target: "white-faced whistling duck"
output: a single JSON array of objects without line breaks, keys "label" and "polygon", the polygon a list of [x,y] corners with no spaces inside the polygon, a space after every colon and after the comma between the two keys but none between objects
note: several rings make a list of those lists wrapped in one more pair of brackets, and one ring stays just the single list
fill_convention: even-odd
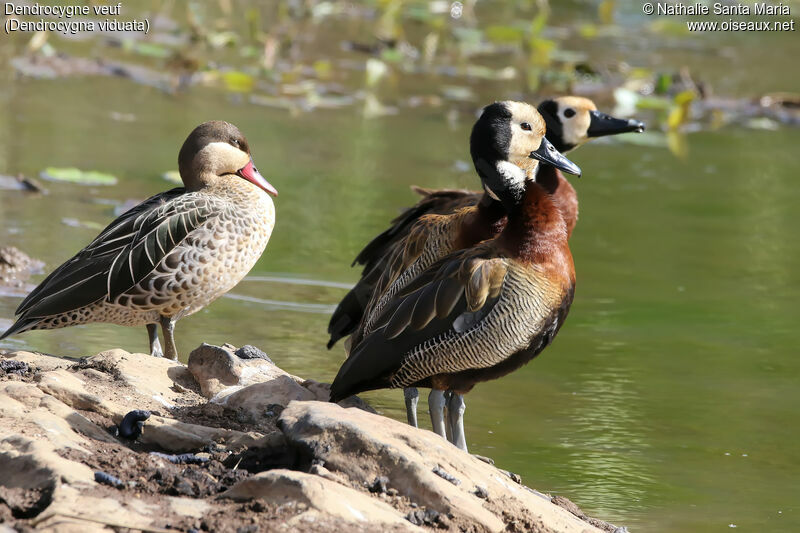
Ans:
[{"label": "white-faced whistling duck", "polygon": [[[379,283],[394,252],[405,247],[405,240],[415,222],[425,214],[449,214],[463,207],[476,205],[483,196],[483,192],[460,189],[445,189],[435,190],[414,186],[413,190],[422,196],[421,200],[392,221],[391,226],[372,240],[359,254],[353,263],[363,265],[362,277],[340,302],[331,317],[328,329],[330,336],[328,344],[329,349],[340,339],[355,332],[364,318],[364,312],[376,291],[379,295],[385,287],[380,287]],[[544,101],[537,107],[547,124],[547,138],[559,152],[566,153],[597,137],[630,132],[643,132],[645,124],[635,119],[619,119],[597,111],[595,103],[585,97],[565,96]],[[564,213],[570,236],[577,222],[578,212],[577,196],[573,187],[558,170],[549,165],[543,164],[539,168],[537,181],[554,195]]]},{"label": "white-faced whistling duck", "polygon": [[449,254],[430,265],[387,302],[373,328],[353,349],[332,383],[331,401],[339,401],[353,394],[373,389],[423,386],[435,389],[429,400],[434,431],[446,438],[444,414],[445,391],[453,391],[462,404],[448,406],[451,442],[466,450],[463,428],[463,395],[479,382],[498,378],[522,366],[548,345],[564,321],[572,300],[575,278],[564,217],[548,191],[529,178],[526,171],[510,162],[508,156],[526,138],[535,139],[536,148],[529,156],[577,174],[579,170],[544,139],[545,123],[535,109],[525,104],[504,102],[487,106],[473,130],[471,144],[483,143],[494,148],[476,161],[476,168],[482,178],[487,194],[496,199],[509,215],[504,228],[496,237]]}]

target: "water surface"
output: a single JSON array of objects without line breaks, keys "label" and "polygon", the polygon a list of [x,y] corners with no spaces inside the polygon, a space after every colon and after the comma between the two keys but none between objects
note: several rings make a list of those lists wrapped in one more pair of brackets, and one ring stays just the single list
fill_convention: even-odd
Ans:
[{"label": "water surface", "polygon": [[[572,154],[585,173],[575,184],[581,203],[580,220],[571,242],[579,282],[572,310],[555,343],[529,365],[501,380],[479,385],[467,397],[467,440],[472,452],[488,456],[541,490],[567,495],[590,514],[643,531],[770,531],[800,530],[798,478],[800,470],[797,336],[800,250],[794,230],[800,225],[797,153],[800,130],[783,127],[773,130],[748,129],[744,123],[688,134],[689,157],[682,161],[663,147],[636,146],[616,140],[593,143]],[[226,119],[246,132],[259,170],[278,188],[276,227],[266,252],[247,280],[226,297],[178,324],[176,338],[182,357],[202,342],[258,345],[290,373],[331,381],[344,357],[341,347],[325,350],[328,315],[358,273],[348,266],[360,248],[402,208],[415,200],[408,185],[477,187],[477,179],[455,162],[468,160],[467,140],[477,103],[403,110],[399,115],[366,119],[358,107],[298,114],[247,104],[242,98],[199,87],[175,96],[115,78],[20,79],[7,72],[0,80],[0,173],[36,175],[46,166],[74,166],[111,172],[120,179],[116,187],[92,187],[47,183],[48,196],[0,191],[0,240],[45,261],[48,272],[91,240],[114,216],[115,204],[144,198],[171,187],[160,175],[175,168],[178,148],[188,132],[202,120]],[[662,59],[699,68],[732,95],[798,88],[798,75],[789,56],[798,52],[797,40],[764,38],[783,47],[786,56],[758,57],[747,34],[740,45],[723,35],[712,40],[660,40]],[[2,341],[5,348],[28,348],[68,356],[86,356],[117,346],[133,351],[146,350],[145,330],[94,325],[57,331],[33,332]],[[402,392],[384,391],[364,395],[384,414],[403,420]],[[622,36],[606,48],[644,62],[643,38]],[[7,326],[20,299],[0,296],[0,326]],[[518,85],[482,87],[488,99],[521,95]],[[593,12],[572,5],[553,12],[556,21]],[[714,57],[714,43],[734,48],[736,60]],[[619,15],[635,25],[634,9],[624,8]],[[753,76],[745,75],[733,65],[747,65]],[[83,226],[66,225],[64,219],[77,219]]]}]

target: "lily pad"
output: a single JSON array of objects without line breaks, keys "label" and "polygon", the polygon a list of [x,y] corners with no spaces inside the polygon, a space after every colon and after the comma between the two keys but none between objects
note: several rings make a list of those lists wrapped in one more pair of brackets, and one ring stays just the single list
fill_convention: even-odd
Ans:
[{"label": "lily pad", "polygon": [[115,185],[118,181],[115,176],[97,171],[84,171],[73,167],[65,168],[48,167],[40,173],[40,178],[52,181],[58,181],[90,186],[105,185]]},{"label": "lily pad", "polygon": [[251,92],[255,84],[255,79],[249,74],[239,71],[230,71],[222,73],[222,79],[227,90],[234,92]]}]

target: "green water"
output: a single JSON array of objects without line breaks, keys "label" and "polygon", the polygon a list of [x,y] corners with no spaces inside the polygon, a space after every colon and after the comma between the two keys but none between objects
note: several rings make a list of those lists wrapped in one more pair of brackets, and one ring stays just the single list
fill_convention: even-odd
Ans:
[{"label": "green water", "polygon": [[[580,221],[571,242],[578,278],[576,297],[569,318],[554,344],[531,364],[499,381],[479,385],[467,397],[467,440],[472,452],[489,456],[539,490],[567,495],[590,514],[639,531],[739,531],[800,531],[800,431],[797,345],[800,249],[794,230],[800,225],[797,151],[800,130],[782,126],[774,131],[752,130],[735,123],[719,130],[688,133],[689,158],[682,162],[664,148],[636,146],[615,140],[587,145],[572,156],[585,172],[575,184],[581,203]],[[114,78],[21,79],[6,71],[0,79],[0,173],[36,175],[46,166],[73,166],[110,172],[120,179],[115,187],[87,187],[50,183],[45,197],[0,190],[0,244],[14,245],[47,263],[47,272],[95,237],[97,229],[65,225],[64,218],[104,225],[113,218],[114,203],[141,199],[170,187],[159,175],[176,167],[177,150],[188,132],[201,121],[220,118],[235,123],[247,134],[258,168],[278,188],[276,227],[266,252],[247,280],[233,290],[237,298],[224,298],[177,325],[176,339],[183,358],[201,342],[258,345],[287,371],[325,381],[332,380],[344,356],[341,347],[325,350],[327,320],[334,305],[358,275],[349,265],[356,253],[402,207],[414,201],[408,185],[476,187],[474,175],[456,170],[455,161],[468,159],[466,142],[477,103],[403,110],[397,115],[365,120],[358,107],[301,114],[251,105],[217,90],[196,88],[176,96]],[[705,47],[699,53],[688,46],[736,45],[728,35],[702,41],[664,41],[671,61],[701,69],[735,95],[798,88],[798,74],[790,55],[799,50],[796,36],[778,41],[787,55],[773,55],[754,65],[752,81],[733,65],[751,65],[753,36],[744,35],[737,60],[721,60]],[[28,348],[80,357],[118,346],[135,352],[147,349],[145,331],[103,324],[63,330],[29,333],[2,341],[3,348]],[[364,395],[386,415],[403,420],[402,394],[395,390]],[[484,99],[520,96],[518,85],[480,87]],[[640,39],[622,37],[607,47],[638,58],[647,51],[635,47]],[[0,297],[0,327],[8,326],[19,298]],[[572,5],[553,12],[557,21],[593,10]],[[20,50],[0,41],[6,60]],[[133,121],[114,121],[112,112],[133,115]],[[318,284],[290,284],[287,279],[316,280]],[[633,17],[634,9],[626,8],[620,16]]]}]

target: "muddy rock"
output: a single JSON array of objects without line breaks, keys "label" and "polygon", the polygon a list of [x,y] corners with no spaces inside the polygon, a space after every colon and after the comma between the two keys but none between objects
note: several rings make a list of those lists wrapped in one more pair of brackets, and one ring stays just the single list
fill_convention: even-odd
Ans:
[{"label": "muddy rock", "polygon": [[222,346],[204,344],[191,352],[188,362],[188,369],[200,387],[203,396],[218,401],[242,388],[252,384],[268,382],[274,379],[284,377],[289,377],[294,381],[298,381],[278,367],[268,358],[241,358],[236,355],[236,349],[230,345]]},{"label": "muddy rock", "polygon": [[94,475],[90,468],[77,462],[64,459],[55,453],[55,446],[48,442],[19,435],[8,435],[0,440],[0,469],[3,473],[2,480],[2,486],[11,488],[34,489],[48,489],[54,487],[59,483],[94,484]]},{"label": "muddy rock", "polygon": [[276,377],[266,382],[253,384],[239,389],[219,399],[211,399],[230,409],[238,411],[245,420],[255,423],[260,419],[273,413],[276,405],[282,408],[295,400],[312,400],[316,399],[313,393],[300,385],[288,375]]},{"label": "muddy rock", "polygon": [[163,408],[171,408],[185,399],[185,391],[196,388],[196,384],[186,366],[181,363],[164,358],[153,357],[148,354],[130,353],[120,349],[112,349],[89,358],[84,362],[84,366],[105,372],[115,379],[120,381],[127,385],[139,395],[148,397],[153,400]]},{"label": "muddy rock", "polygon": [[[334,404],[317,402],[294,402],[284,410],[279,420],[279,426],[290,443],[294,445],[312,461],[321,461],[328,470],[341,473],[358,485],[370,486],[379,475],[388,479],[387,485],[418,505],[469,523],[477,524],[489,531],[503,531],[512,519],[523,517],[531,521],[542,519],[555,530],[566,532],[600,531],[525,487],[515,483],[502,471],[462,451],[430,431],[417,429],[396,421],[356,409],[344,409]],[[480,487],[481,495],[488,494],[487,498],[479,498],[474,487]],[[448,478],[456,478],[462,482],[455,484]]]},{"label": "muddy rock", "polygon": [[[313,380],[307,380],[290,374],[281,369],[264,353],[252,346],[247,346],[237,349],[231,345],[217,346],[205,343],[190,353],[188,369],[200,387],[201,394],[213,402],[241,412],[245,418],[252,422],[273,411],[272,406],[286,407],[291,401],[302,400],[328,401],[331,385]],[[341,403],[348,407],[358,407],[373,412],[375,411],[358,397],[352,397]]]},{"label": "muddy rock", "polygon": [[[598,531],[593,524],[612,532],[613,526],[591,518],[520,485],[505,472],[468,455],[432,433],[368,412],[369,406],[356,397],[348,403],[361,408],[347,408],[316,400],[327,399],[329,385],[289,375],[252,347],[241,359],[233,347],[202,346],[194,352],[191,365],[113,349],[78,362],[30,352],[0,352],[4,370],[0,375],[0,521],[17,529],[68,532],[123,530],[173,531],[202,530],[227,532],[267,530],[394,532],[431,530],[462,531]],[[127,413],[137,410],[149,411],[140,434],[119,437],[119,424]],[[190,461],[168,455],[186,453]]]},{"label": "muddy rock", "polygon": [[283,503],[291,501],[301,502],[320,512],[351,521],[373,524],[399,525],[410,531],[422,531],[405,520],[402,514],[389,505],[360,492],[315,475],[281,469],[277,469],[258,474],[240,482],[220,496],[236,500],[248,500],[256,498]]}]

